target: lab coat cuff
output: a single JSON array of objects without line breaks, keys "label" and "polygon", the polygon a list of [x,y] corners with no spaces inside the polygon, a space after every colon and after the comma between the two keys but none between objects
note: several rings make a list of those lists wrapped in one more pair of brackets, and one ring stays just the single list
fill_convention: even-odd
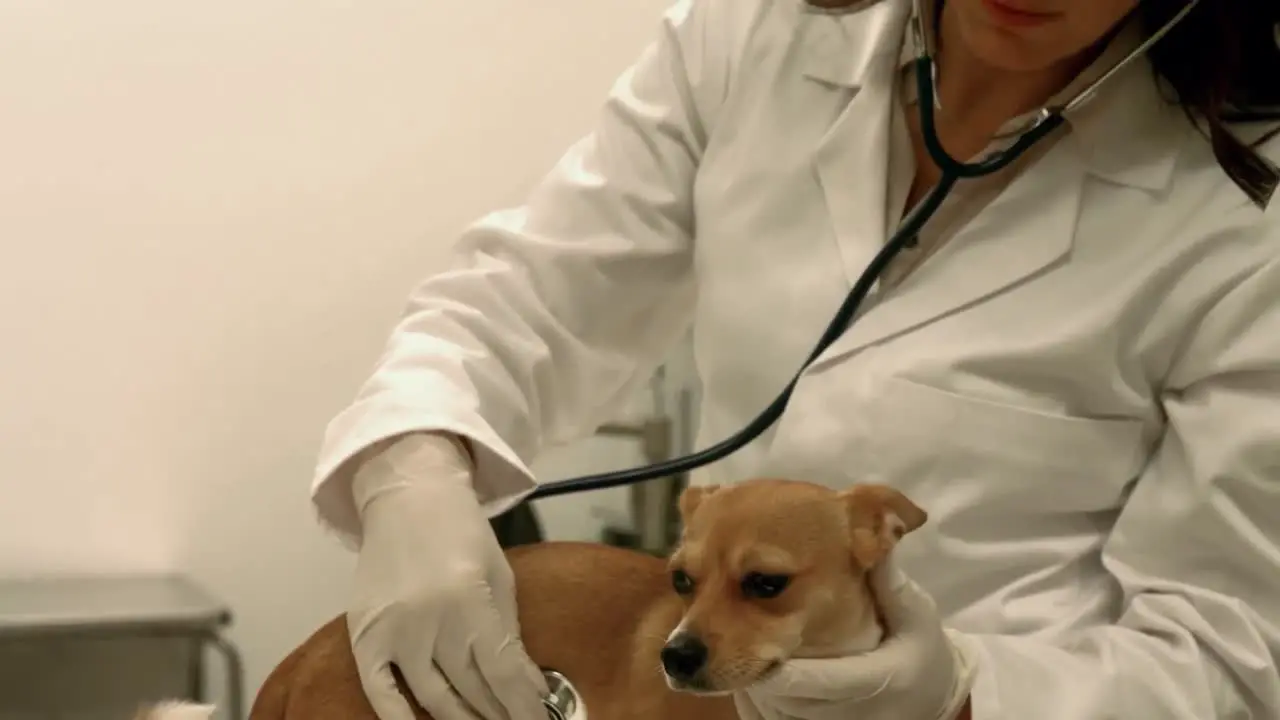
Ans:
[{"label": "lab coat cuff", "polygon": [[472,410],[463,408],[443,409],[439,397],[434,397],[419,404],[391,403],[368,400],[356,403],[333,420],[329,427],[312,486],[312,503],[322,526],[334,533],[345,546],[354,549],[359,547],[361,526],[352,491],[352,480],[357,469],[371,455],[397,437],[416,432],[443,432],[455,434],[468,439],[475,466],[473,484],[482,507],[489,517],[493,517],[520,503],[536,486],[532,472],[517,450],[499,436],[494,429]]}]

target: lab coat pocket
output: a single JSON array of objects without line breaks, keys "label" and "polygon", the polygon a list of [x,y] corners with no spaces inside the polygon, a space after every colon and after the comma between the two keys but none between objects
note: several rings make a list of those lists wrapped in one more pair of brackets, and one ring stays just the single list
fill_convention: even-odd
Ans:
[{"label": "lab coat pocket", "polygon": [[955,393],[900,378],[888,378],[879,383],[873,407],[879,426],[871,438],[873,462],[878,472],[933,504],[959,512],[978,508],[988,517],[998,517],[1004,512],[1026,517],[1099,512],[1119,507],[1129,481],[1137,475],[1146,459],[1141,421],[1134,419],[1089,418],[1071,416]]}]

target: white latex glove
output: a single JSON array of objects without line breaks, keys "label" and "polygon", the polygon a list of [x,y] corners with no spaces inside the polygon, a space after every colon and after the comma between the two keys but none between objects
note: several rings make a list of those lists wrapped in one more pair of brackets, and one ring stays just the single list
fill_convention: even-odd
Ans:
[{"label": "white latex glove", "polygon": [[881,586],[891,591],[881,600],[892,635],[877,649],[862,655],[841,658],[789,660],[772,676],[734,697],[741,720],[951,720],[958,717],[967,702],[977,668],[961,637],[943,629],[933,600],[918,586],[886,562]]},{"label": "white latex glove", "polygon": [[546,720],[540,697],[548,691],[541,672],[528,657],[518,636],[514,583],[511,570],[474,493],[467,450],[454,437],[432,434],[415,434],[402,438],[364,463],[354,477],[353,492],[364,530],[355,576],[355,592],[347,616],[353,651],[366,695],[381,720],[413,720],[414,714],[395,684],[390,665],[397,665],[416,700],[437,720]]}]

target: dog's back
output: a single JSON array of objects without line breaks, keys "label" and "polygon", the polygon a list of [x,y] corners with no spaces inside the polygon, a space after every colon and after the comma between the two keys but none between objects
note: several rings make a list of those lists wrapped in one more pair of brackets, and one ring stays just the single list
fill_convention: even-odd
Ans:
[{"label": "dog's back", "polygon": [[[507,555],[515,574],[522,638],[532,659],[541,667],[558,670],[571,680],[582,695],[591,720],[625,720],[647,718],[670,720],[730,720],[737,717],[730,700],[678,694],[668,689],[658,660],[662,644],[679,620],[683,607],[671,591],[665,561],[640,553],[598,544],[551,542],[513,548]],[[321,628],[282,661],[264,683],[251,710],[250,720],[378,720],[361,687],[344,618],[339,616]],[[429,715],[415,707],[418,720],[431,720]]]}]

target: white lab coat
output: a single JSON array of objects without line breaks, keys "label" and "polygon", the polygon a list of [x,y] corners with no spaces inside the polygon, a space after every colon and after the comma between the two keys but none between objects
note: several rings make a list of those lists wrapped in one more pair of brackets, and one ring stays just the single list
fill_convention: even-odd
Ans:
[{"label": "white lab coat", "polygon": [[[895,484],[930,511],[930,521],[898,551],[905,570],[935,596],[950,625],[971,634],[982,651],[973,716],[1046,720],[1280,718],[1280,231],[1276,208],[1262,212],[1229,181],[1177,108],[1161,104],[1148,66],[1140,63],[1116,78],[1067,135],[929,260],[883,297],[806,373],[778,427],[709,473],[712,482],[772,473],[842,485],[859,481]],[[378,368],[354,404],[331,423],[318,467],[314,501],[331,527],[353,534],[355,522],[347,487],[354,454],[381,439],[415,429],[452,429],[476,442],[481,490],[496,512],[530,486],[527,464],[541,446],[586,435],[607,418],[692,323],[703,390],[701,445],[737,431],[772,399],[800,364],[850,287],[896,223],[885,211],[888,93],[908,2],[891,0],[846,16],[805,11],[799,0],[681,0],[666,16],[658,40],[617,83],[592,133],[574,146],[520,207],[492,214],[464,232],[451,270],[421,283]]]}]

